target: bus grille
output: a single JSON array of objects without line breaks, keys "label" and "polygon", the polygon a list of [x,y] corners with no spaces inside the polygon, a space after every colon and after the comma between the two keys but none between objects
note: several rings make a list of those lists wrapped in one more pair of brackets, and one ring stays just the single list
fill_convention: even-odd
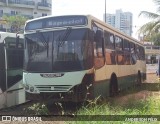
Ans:
[{"label": "bus grille", "polygon": [[69,91],[70,88],[71,90],[72,86],[73,85],[35,85],[36,88],[41,92],[64,92]]}]

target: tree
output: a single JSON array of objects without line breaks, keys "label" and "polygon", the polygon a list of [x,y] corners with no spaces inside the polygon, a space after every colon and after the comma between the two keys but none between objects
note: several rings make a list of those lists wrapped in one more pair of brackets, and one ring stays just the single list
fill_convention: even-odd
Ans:
[{"label": "tree", "polygon": [[23,16],[18,15],[10,16],[5,15],[1,18],[4,20],[6,20],[6,24],[8,28],[9,26],[9,32],[15,32],[13,33],[20,31],[21,31],[23,25],[24,27],[25,23],[25,22],[29,19]]},{"label": "tree", "polygon": [[153,42],[158,45],[160,45],[160,0],[154,0],[152,1],[156,4],[154,5],[157,5],[157,13],[150,12],[146,11],[141,11],[139,15],[139,16],[143,16],[147,18],[151,19],[151,21],[145,24],[141,27],[140,28],[138,32],[140,36],[141,34],[144,35],[145,35],[145,39],[144,40],[148,39],[149,41]]}]

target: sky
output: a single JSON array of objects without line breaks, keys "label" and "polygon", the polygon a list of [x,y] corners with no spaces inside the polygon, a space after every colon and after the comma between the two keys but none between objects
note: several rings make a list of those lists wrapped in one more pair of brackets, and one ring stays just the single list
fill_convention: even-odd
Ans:
[{"label": "sky", "polygon": [[[52,14],[53,16],[66,15],[87,15],[89,14],[103,21],[103,15],[105,12],[105,0],[52,0]],[[118,9],[122,9],[123,12],[131,12],[133,15],[133,34],[132,36],[137,39],[138,38],[137,31],[141,26],[149,21],[148,19],[143,17],[144,16],[138,17],[138,16],[141,11],[147,11],[156,13],[156,7],[152,0],[106,0],[106,13],[115,14],[115,11]]]}]

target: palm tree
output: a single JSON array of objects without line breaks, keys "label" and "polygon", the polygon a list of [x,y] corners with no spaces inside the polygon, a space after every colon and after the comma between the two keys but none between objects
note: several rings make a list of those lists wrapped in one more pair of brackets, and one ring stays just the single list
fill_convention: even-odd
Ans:
[{"label": "palm tree", "polygon": [[5,15],[1,18],[6,21],[6,22],[7,27],[9,27],[9,32],[17,32],[21,30],[22,28],[23,25],[24,27],[25,22],[29,19],[23,16],[18,15],[10,16]]},{"label": "palm tree", "polygon": [[143,34],[144,36],[145,34],[145,39],[143,40],[146,40],[153,41],[155,44],[160,45],[160,0],[154,0],[152,1],[156,4],[154,5],[157,5],[158,9],[157,8],[157,13],[150,12],[146,11],[141,11],[139,15],[139,16],[143,16],[142,15],[147,18],[151,19],[151,21],[145,24],[140,28],[138,32],[139,32],[139,35]]}]

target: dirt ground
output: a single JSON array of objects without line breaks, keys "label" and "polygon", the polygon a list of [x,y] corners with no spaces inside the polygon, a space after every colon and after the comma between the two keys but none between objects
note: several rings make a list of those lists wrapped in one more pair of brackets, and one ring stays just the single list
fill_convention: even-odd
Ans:
[{"label": "dirt ground", "polygon": [[138,89],[141,89],[133,92],[134,93],[129,93],[121,96],[117,96],[114,100],[114,102],[118,103],[120,105],[124,105],[129,103],[131,99],[136,101],[140,100],[144,100],[151,96],[156,96],[156,98],[160,99],[160,82],[159,78],[156,74],[150,73],[151,74],[147,74],[147,80],[143,82],[140,88]]},{"label": "dirt ground", "polygon": [[150,73],[152,74],[147,74],[147,80],[144,82],[149,83],[158,83],[158,76],[154,73]]}]

